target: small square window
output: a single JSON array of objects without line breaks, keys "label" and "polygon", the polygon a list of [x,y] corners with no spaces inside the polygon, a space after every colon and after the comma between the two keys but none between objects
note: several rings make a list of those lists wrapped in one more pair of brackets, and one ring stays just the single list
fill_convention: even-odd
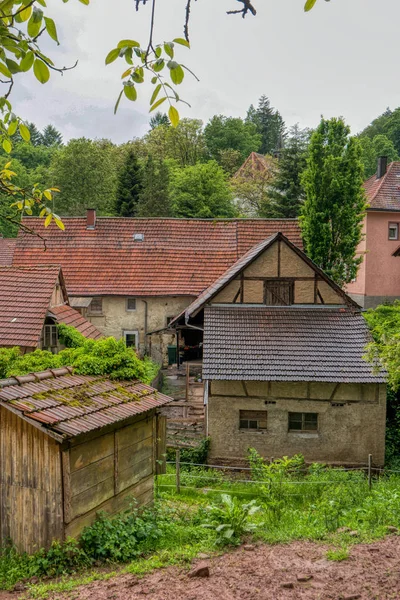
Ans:
[{"label": "small square window", "polygon": [[91,300],[89,311],[91,315],[101,315],[103,312],[103,307],[102,303],[103,299],[100,297],[96,297]]},{"label": "small square window", "polygon": [[127,347],[132,347],[130,348],[138,349],[138,331],[124,331],[124,336],[125,342]]},{"label": "small square window", "polygon": [[240,410],[239,423],[239,429],[260,430],[267,430],[267,411],[252,411]]},{"label": "small square window", "polygon": [[136,298],[127,298],[127,311],[135,311],[136,309]]},{"label": "small square window", "polygon": [[389,240],[398,240],[399,238],[399,224],[397,223],[389,223],[389,231],[388,236]]},{"label": "small square window", "polygon": [[313,432],[318,431],[318,413],[296,413],[290,412],[288,418],[289,416],[289,423],[288,425],[289,431],[296,432]]},{"label": "small square window", "polygon": [[264,303],[268,306],[285,306],[293,304],[294,300],[294,282],[283,280],[275,279],[265,281],[264,290]]}]

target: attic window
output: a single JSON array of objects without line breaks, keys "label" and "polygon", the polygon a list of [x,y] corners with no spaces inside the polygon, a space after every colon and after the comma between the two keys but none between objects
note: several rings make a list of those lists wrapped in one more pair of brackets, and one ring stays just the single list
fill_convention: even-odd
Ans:
[{"label": "attic window", "polygon": [[294,298],[294,281],[289,281],[277,279],[265,281],[264,294],[264,303],[268,306],[287,306],[293,304]]},{"label": "attic window", "polygon": [[93,298],[90,304],[90,314],[93,315],[101,315],[103,311],[102,301],[102,297],[96,297],[94,298]]},{"label": "attic window", "polygon": [[144,242],[144,233],[134,233],[133,238],[134,241],[137,242]]},{"label": "attic window", "polygon": [[389,224],[388,235],[388,239],[391,240],[398,240],[399,238],[399,224],[390,222]]},{"label": "attic window", "polygon": [[45,324],[43,331],[43,349],[50,351],[54,351],[58,345],[58,332],[56,324]]}]

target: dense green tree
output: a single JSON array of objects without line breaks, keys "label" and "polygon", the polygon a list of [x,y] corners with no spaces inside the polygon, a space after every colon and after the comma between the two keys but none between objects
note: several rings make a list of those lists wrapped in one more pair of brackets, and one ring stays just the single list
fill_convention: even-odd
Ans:
[{"label": "dense green tree", "polygon": [[361,134],[362,137],[367,136],[372,140],[377,136],[384,135],[392,142],[397,153],[397,155],[400,155],[400,107],[392,111],[388,108],[385,112],[374,120],[373,120],[371,124],[365,128]]},{"label": "dense green tree", "polygon": [[168,117],[165,113],[157,112],[156,112],[154,116],[150,119],[149,126],[150,124],[150,129],[152,130],[161,125],[170,126],[170,121]]},{"label": "dense green tree", "polygon": [[42,136],[42,145],[49,147],[56,146],[60,146],[63,144],[63,140],[62,135],[53,125],[49,124],[43,129]]},{"label": "dense green tree", "polygon": [[377,157],[384,156],[388,157],[389,162],[395,161],[399,159],[399,156],[393,143],[385,134],[378,134],[372,139],[364,135],[360,136],[359,139],[362,150],[362,160],[364,167],[365,179],[376,173],[377,167]]},{"label": "dense green tree", "polygon": [[34,123],[32,122],[27,125],[30,132],[30,143],[34,146],[38,146],[42,145],[43,141],[43,137],[41,132],[38,129]]},{"label": "dense green tree", "polygon": [[66,216],[83,215],[88,207],[97,209],[100,215],[114,215],[117,181],[117,170],[115,158],[115,146],[108,141],[100,140],[93,141],[84,138],[70,140],[68,144],[62,147],[54,154],[50,169],[51,180],[61,191],[56,200],[56,211]]},{"label": "dense green tree", "polygon": [[205,144],[203,132],[203,124],[201,120],[195,119],[182,119],[176,128],[170,127],[165,125],[161,125],[150,131],[144,138],[147,153],[160,160],[169,159],[176,160],[183,167],[190,165],[194,165],[205,158]]},{"label": "dense green tree", "polygon": [[271,106],[269,98],[264,95],[260,98],[257,109],[252,104],[247,113],[246,122],[254,125],[261,138],[261,143],[259,149],[260,153],[265,154],[273,154],[283,147],[285,134],[285,125],[280,113]]},{"label": "dense green tree", "polygon": [[355,258],[356,249],[361,239],[362,224],[365,208],[365,195],[363,187],[363,179],[364,171],[361,159],[361,150],[358,140],[350,135],[350,129],[342,119],[334,118],[330,120],[323,119],[311,138],[307,166],[302,179],[305,192],[305,198],[301,215],[301,225],[305,249],[309,257],[340,285],[349,282],[355,277],[362,258]]},{"label": "dense green tree", "polygon": [[302,176],[307,164],[307,148],[310,136],[308,130],[302,130],[296,125],[291,129],[289,138],[284,149],[281,151],[278,166],[278,171],[270,192],[270,197],[273,208],[272,215],[277,218],[295,218],[299,216],[302,203],[304,199],[304,191],[302,181]]},{"label": "dense green tree", "polygon": [[200,163],[180,169],[171,170],[170,194],[173,214],[176,217],[195,218],[212,218],[223,217],[230,218],[235,216],[235,209],[232,200],[232,193],[224,171],[214,160],[206,163]]},{"label": "dense green tree", "polygon": [[143,168],[143,188],[140,194],[139,201],[137,207],[137,216],[142,217],[168,217],[172,216],[171,209],[169,191],[169,169],[166,161],[161,161],[149,156]]},{"label": "dense green tree", "polygon": [[142,169],[137,158],[136,153],[131,148],[126,155],[125,162],[119,173],[116,200],[116,214],[123,217],[131,217],[136,216],[139,199],[143,185],[143,178]]},{"label": "dense green tree", "polygon": [[230,149],[221,150],[219,154],[219,164],[230,177],[235,174],[241,166],[243,162],[243,157],[239,150]]},{"label": "dense green tree", "polygon": [[253,123],[245,123],[241,118],[227,117],[222,115],[218,115],[213,117],[205,127],[204,134],[208,153],[210,157],[220,163],[223,156],[223,152],[227,150],[235,150],[239,152],[243,161],[249,156],[251,152],[259,150],[261,143],[261,137]]}]

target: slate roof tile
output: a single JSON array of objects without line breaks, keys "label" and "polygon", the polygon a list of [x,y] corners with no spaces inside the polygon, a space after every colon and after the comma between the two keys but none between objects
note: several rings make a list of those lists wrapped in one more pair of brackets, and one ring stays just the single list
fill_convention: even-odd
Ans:
[{"label": "slate roof tile", "polygon": [[345,307],[333,308],[329,307],[251,307],[244,305],[222,306],[205,307],[203,362],[203,378],[213,380],[303,381],[357,383],[377,383],[385,381],[385,372],[375,374],[370,364],[363,359],[366,344],[370,339],[368,328],[361,313]]}]

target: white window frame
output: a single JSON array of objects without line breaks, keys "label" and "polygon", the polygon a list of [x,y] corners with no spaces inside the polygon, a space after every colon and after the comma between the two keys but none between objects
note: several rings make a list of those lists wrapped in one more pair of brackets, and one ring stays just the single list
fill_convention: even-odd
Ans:
[{"label": "white window frame", "polygon": [[[139,351],[139,331],[137,330],[124,330],[123,333],[123,335],[125,343],[126,345],[126,339],[127,335],[135,335],[136,341],[135,350]],[[133,346],[128,346],[131,347]]]},{"label": "white window frame", "polygon": [[[137,301],[136,297],[128,297],[126,300],[126,311],[129,312],[135,312],[137,309]],[[135,302],[135,308],[129,308],[129,300],[134,300]]]},{"label": "white window frame", "polygon": [[[393,222],[389,222],[388,229],[388,239],[392,241],[398,241],[399,239],[399,223]],[[395,230],[395,235],[393,238],[390,234],[391,230]]]}]

